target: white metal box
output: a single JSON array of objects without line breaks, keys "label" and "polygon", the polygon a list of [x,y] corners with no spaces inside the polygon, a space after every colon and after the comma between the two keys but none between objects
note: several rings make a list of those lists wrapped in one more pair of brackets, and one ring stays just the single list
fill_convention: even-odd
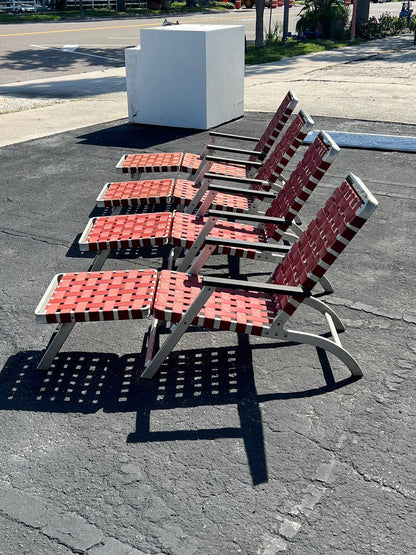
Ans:
[{"label": "white metal box", "polygon": [[200,129],[207,129],[242,116],[244,111],[244,26],[183,24],[141,30],[141,46],[125,49],[129,122]]}]

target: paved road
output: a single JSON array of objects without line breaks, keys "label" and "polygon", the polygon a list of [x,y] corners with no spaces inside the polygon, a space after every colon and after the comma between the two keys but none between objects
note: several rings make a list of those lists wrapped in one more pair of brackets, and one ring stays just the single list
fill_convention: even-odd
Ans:
[{"label": "paved road", "polygon": [[[2,58],[2,71],[0,77],[0,84],[49,77],[55,77],[95,70],[104,70],[110,67],[118,67],[124,64],[124,49],[140,44],[140,29],[160,25],[166,16],[160,16],[156,18],[133,18],[118,20],[90,20],[83,22],[42,23],[4,26],[0,33],[0,54]],[[254,40],[255,18],[255,10],[243,10],[209,15],[203,14],[195,14],[179,18],[182,23],[240,24],[245,26],[248,40]],[[280,8],[273,13],[273,21],[282,21],[282,9]],[[269,24],[269,18],[266,10],[264,20],[266,29]]]},{"label": "paved road", "polygon": [[[94,20],[70,22],[1,25],[0,36],[0,57],[1,63],[0,84],[10,83],[45,78],[59,77],[91,71],[104,70],[124,64],[124,49],[140,43],[140,29],[161,24],[165,16],[154,18],[133,18],[121,20]],[[180,22],[235,24],[245,25],[247,40],[255,40],[255,10],[243,10],[209,15],[203,14],[195,14],[180,18]],[[370,4],[370,14],[377,16],[385,12],[398,13],[401,4],[394,2],[386,4]],[[283,25],[283,8],[278,8],[272,12],[271,30],[277,24]],[[294,30],[300,7],[296,6],[290,10],[289,30]],[[269,29],[270,13],[266,8],[264,15],[264,30]]]}]

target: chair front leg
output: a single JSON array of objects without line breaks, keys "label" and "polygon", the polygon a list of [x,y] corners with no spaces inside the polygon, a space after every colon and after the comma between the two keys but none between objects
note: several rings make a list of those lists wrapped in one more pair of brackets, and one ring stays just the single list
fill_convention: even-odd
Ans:
[{"label": "chair front leg", "polygon": [[173,349],[189,327],[215,289],[214,287],[204,286],[196,298],[188,309],[184,314],[178,324],[175,325],[170,334],[151,360],[146,360],[146,367],[141,376],[143,378],[151,379],[155,374]]},{"label": "chair front leg", "polygon": [[94,271],[100,271],[110,253],[110,250],[100,250],[96,255],[94,260],[90,266],[88,270],[89,272]]},{"label": "chair front leg", "polygon": [[176,270],[180,272],[185,272],[189,267],[197,254],[201,249],[205,239],[209,234],[220,218],[217,217],[209,217],[193,244],[189,249]]},{"label": "chair front leg", "polygon": [[57,329],[52,336],[43,356],[37,367],[38,370],[48,370],[53,360],[60,349],[63,345],[73,328],[76,323],[65,323],[59,325]]}]

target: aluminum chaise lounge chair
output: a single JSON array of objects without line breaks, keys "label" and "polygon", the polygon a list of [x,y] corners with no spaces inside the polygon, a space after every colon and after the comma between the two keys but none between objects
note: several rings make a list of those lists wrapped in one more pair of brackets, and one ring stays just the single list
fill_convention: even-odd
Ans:
[{"label": "aluminum chaise lounge chair", "polygon": [[[129,174],[137,180],[141,173],[170,172],[178,171],[193,174],[197,173],[208,152],[219,151],[230,154],[246,154],[253,163],[264,160],[289,118],[297,104],[298,100],[292,91],[288,91],[265,130],[260,138],[247,137],[212,131],[209,134],[209,140],[201,155],[189,153],[176,152],[170,153],[158,153],[154,152],[148,153],[127,154],[122,156],[116,167],[117,171],[124,174]],[[216,140],[221,139],[237,140],[256,143],[254,149],[249,151],[244,149],[217,145]],[[227,166],[233,162],[225,162],[211,168],[214,173],[228,173]],[[240,177],[245,175],[245,168],[240,167],[236,166],[232,171],[233,176],[236,172]]]},{"label": "aluminum chaise lounge chair", "polygon": [[[35,312],[38,323],[58,323],[59,326],[37,368],[47,370],[76,322],[107,321],[126,319],[141,319],[153,315],[144,371],[141,377],[152,378],[189,327],[194,324],[207,329],[226,330],[294,343],[311,345],[323,349],[339,358],[354,376],[362,376],[362,371],[358,363],[342,345],[338,334],[345,329],[334,311],[310,295],[316,284],[375,210],[378,202],[359,179],[350,173],[310,223],[273,272],[272,280],[267,284],[196,275],[193,269],[188,274],[166,270],[159,273],[152,269],[127,271],[68,273],[55,276]],[[290,329],[290,319],[303,302],[325,316],[331,337]],[[167,338],[154,355],[153,353],[158,324],[163,321],[174,323]]]}]

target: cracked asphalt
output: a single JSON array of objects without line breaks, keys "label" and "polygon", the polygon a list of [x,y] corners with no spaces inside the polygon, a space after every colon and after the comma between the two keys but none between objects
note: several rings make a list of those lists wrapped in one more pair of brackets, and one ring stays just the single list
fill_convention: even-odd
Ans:
[{"label": "cracked asphalt", "polygon": [[[95,199],[104,182],[116,179],[115,164],[123,153],[134,150],[202,151],[207,132],[136,126],[122,120],[1,147],[1,233],[2,237],[0,370],[0,515],[1,555],[43,554],[133,555],[142,554],[247,554],[275,555],[370,554],[409,555],[415,552],[415,412],[416,308],[411,289],[415,281],[415,154],[344,148],[303,211],[304,222],[314,215],[336,185],[351,171],[363,179],[380,203],[377,211],[328,273],[336,292],[327,299],[347,324],[342,343],[360,360],[365,378],[354,382],[343,365],[310,347],[276,344],[257,338],[197,330],[187,333],[160,373],[151,382],[138,379],[144,360],[142,345],[148,322],[87,324],[76,327],[48,373],[35,370],[54,327],[36,324],[33,311],[54,273],[87,269],[91,259],[77,250],[77,240],[94,208]],[[316,128],[414,136],[414,126],[381,122],[367,122],[315,116]],[[105,269],[160,267],[167,253],[164,249],[115,252],[106,263]],[[266,263],[240,263],[218,256],[205,271],[263,279],[270,269]],[[270,114],[250,112],[242,119],[222,127],[243,134],[260,134]],[[296,321],[301,329],[321,330],[319,318],[305,310]]]},{"label": "cracked asphalt", "polygon": [[[416,248],[414,219],[416,211],[415,153],[344,148],[301,212],[304,223],[311,219],[343,178],[352,171],[362,179],[380,202],[376,212],[328,272],[336,293],[325,298],[347,325],[341,341],[363,366],[364,378],[355,382],[341,363],[308,346],[297,346],[223,332],[189,330],[153,381],[139,379],[144,361],[143,345],[148,321],[77,325],[47,373],[35,370],[54,328],[35,323],[34,310],[52,277],[58,272],[87,270],[92,258],[78,250],[77,242],[90,216],[99,214],[94,202],[104,183],[119,179],[114,167],[123,153],[144,150],[200,152],[207,141],[207,131],[128,125],[121,71],[105,75],[106,91],[100,75],[84,74],[84,92],[70,102],[27,110],[30,102],[40,103],[32,82],[24,85],[28,94],[19,96],[14,85],[2,87],[2,102],[12,99],[11,109],[24,111],[1,115],[0,231],[2,240],[0,284],[0,555],[237,555],[368,555],[412,555],[416,552],[415,429],[416,306],[413,292]],[[244,118],[222,126],[222,130],[259,136],[269,120],[276,101],[291,88],[316,122],[315,130],[416,137],[413,73],[415,50],[405,35],[342,50],[246,69]],[[104,269],[159,268],[166,262],[167,248],[114,251],[106,262]],[[271,270],[269,264],[215,256],[204,270],[208,273],[263,280]],[[304,307],[295,318],[294,327],[318,333],[324,329],[318,316]],[[288,172],[304,152],[303,145]],[[58,87],[70,94],[64,81]]]}]

